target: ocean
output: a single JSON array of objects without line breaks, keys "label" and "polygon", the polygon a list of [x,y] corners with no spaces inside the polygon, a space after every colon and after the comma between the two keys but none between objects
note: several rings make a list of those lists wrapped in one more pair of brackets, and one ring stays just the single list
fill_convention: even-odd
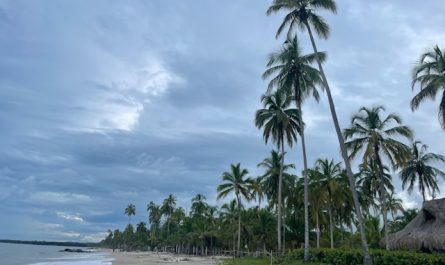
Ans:
[{"label": "ocean", "polygon": [[[0,265],[112,265],[112,258],[108,253],[96,251],[89,253],[76,253],[60,252],[58,251],[68,248],[73,248],[78,249],[78,247],[50,246],[31,245],[21,244],[12,244],[0,243]],[[80,248],[85,250],[89,250],[91,249]]]}]

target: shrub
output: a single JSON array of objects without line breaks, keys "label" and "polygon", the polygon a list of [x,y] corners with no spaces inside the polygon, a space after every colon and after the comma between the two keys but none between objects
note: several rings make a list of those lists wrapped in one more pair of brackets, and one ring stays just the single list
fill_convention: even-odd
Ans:
[{"label": "shrub", "polygon": [[[445,265],[445,254],[432,254],[402,251],[371,250],[371,255],[375,265]],[[312,262],[317,262],[335,265],[342,265],[346,264],[353,265],[359,265],[363,264],[363,258],[360,249],[311,249],[310,255]],[[302,260],[304,256],[304,249],[300,249],[294,251],[286,257],[286,260]]]}]

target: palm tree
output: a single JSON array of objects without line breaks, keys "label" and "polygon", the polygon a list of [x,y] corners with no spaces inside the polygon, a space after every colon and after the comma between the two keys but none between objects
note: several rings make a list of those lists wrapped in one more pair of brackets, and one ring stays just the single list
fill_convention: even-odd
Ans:
[{"label": "palm tree", "polygon": [[280,150],[281,148],[281,167],[279,176],[278,193],[278,220],[277,224],[278,246],[278,251],[281,251],[282,201],[282,176],[284,161],[284,141],[286,140],[290,148],[297,139],[297,135],[300,130],[299,119],[299,112],[295,109],[289,108],[292,98],[286,91],[280,89],[270,94],[266,94],[262,96],[261,100],[263,104],[264,108],[257,111],[255,117],[255,123],[258,128],[263,128],[263,137],[266,143],[267,143],[270,137]]},{"label": "palm tree", "polygon": [[325,187],[323,182],[321,181],[323,177],[320,173],[315,170],[309,169],[307,173],[309,180],[309,185],[311,192],[309,195],[309,202],[311,206],[310,211],[311,209],[311,217],[314,218],[316,235],[316,245],[318,249],[320,246],[320,231],[321,233],[320,221],[324,219],[323,213],[323,209],[326,201],[328,201],[328,194]]},{"label": "palm tree", "polygon": [[[273,0],[272,4],[267,11],[268,15],[284,10],[291,11],[286,15],[278,29],[276,36],[277,38],[287,26],[288,28],[288,37],[297,26],[302,30],[306,29],[309,35],[316,59],[320,72],[325,90],[328,98],[330,110],[337,135],[342,155],[345,165],[354,203],[356,214],[358,219],[364,257],[364,264],[372,264],[372,260],[369,254],[362,217],[357,191],[355,185],[355,180],[348,157],[347,151],[341,131],[329,85],[322,65],[322,61],[319,55],[312,31],[313,26],[318,36],[325,39],[329,36],[330,31],[329,26],[323,18],[314,11],[323,9],[331,12],[335,14],[337,10],[335,0]],[[309,261],[309,245],[305,244],[304,260]]]},{"label": "palm tree", "polygon": [[125,209],[124,213],[126,214],[124,215],[128,215],[129,219],[129,225],[131,222],[131,218],[132,214],[134,217],[136,210],[135,205],[131,204],[129,204]]},{"label": "palm tree", "polygon": [[[272,149],[270,156],[266,158],[260,163],[256,166],[265,170],[264,174],[259,177],[260,183],[263,193],[267,198],[269,203],[269,207],[275,206],[275,209],[278,210],[278,189],[279,177],[281,169],[281,165],[282,155],[276,151]],[[282,179],[283,189],[287,188],[291,188],[291,184],[293,177],[288,171],[296,167],[292,164],[285,164],[282,168]]]},{"label": "palm tree", "polygon": [[439,91],[443,91],[441,101],[439,105],[439,121],[443,129],[445,129],[445,52],[443,51],[436,45],[432,50],[429,50],[422,54],[418,63],[413,69],[412,86],[413,91],[417,83],[420,85],[420,90],[413,98],[411,102],[411,107],[412,111],[416,110],[420,105],[420,104],[428,99],[434,100]]},{"label": "palm tree", "polygon": [[409,127],[402,125],[402,119],[396,114],[392,113],[385,117],[381,117],[380,112],[386,109],[382,106],[378,106],[370,108],[362,107],[357,114],[353,115],[351,122],[351,127],[344,130],[344,134],[347,141],[346,145],[350,152],[350,157],[352,161],[359,153],[363,153],[362,161],[365,165],[374,160],[381,179],[380,184],[381,203],[385,234],[385,241],[386,249],[389,250],[387,218],[386,204],[384,183],[383,179],[384,175],[384,167],[382,161],[382,157],[386,158],[394,169],[399,164],[403,164],[406,160],[409,153],[409,148],[403,143],[396,139],[402,137],[412,139],[412,132]]},{"label": "palm tree", "polygon": [[[268,69],[263,73],[263,78],[267,78],[274,75],[269,84],[269,90],[276,86],[280,89],[285,89],[294,94],[294,99],[296,103],[296,107],[302,114],[302,104],[305,99],[310,96],[314,97],[318,101],[320,96],[315,86],[322,83],[319,71],[310,65],[315,61],[315,54],[304,55],[298,41],[297,36],[293,38],[288,37],[280,50],[270,55],[267,65]],[[304,196],[305,240],[305,248],[309,248],[309,225],[308,202],[308,195],[307,160],[304,130],[304,126],[302,126],[300,134],[302,145],[302,149],[304,169],[303,173],[304,181]],[[320,60],[324,61],[327,56],[323,53],[318,53]],[[299,124],[303,125],[302,115],[299,115]]]},{"label": "palm tree", "polygon": [[430,195],[440,191],[439,190],[436,177],[438,176],[445,177],[445,172],[431,165],[431,163],[438,162],[445,162],[445,157],[441,155],[432,153],[428,153],[428,146],[419,141],[414,141],[410,149],[410,157],[405,166],[401,166],[400,177],[402,180],[402,188],[404,189],[408,184],[408,192],[411,193],[416,182],[418,182],[418,186],[424,201],[427,199],[425,194],[427,191]]},{"label": "palm tree", "polygon": [[197,194],[192,200],[191,212],[193,216],[203,216],[205,213],[208,207],[208,205],[206,201],[206,197],[202,194]]},{"label": "palm tree", "polygon": [[343,197],[341,192],[342,178],[342,173],[341,162],[335,164],[333,160],[323,159],[317,159],[315,169],[315,174],[318,174],[318,180],[323,188],[324,187],[327,197],[328,214],[329,218],[330,236],[330,240],[331,248],[334,248],[333,234],[334,230],[333,215],[333,209],[339,202],[343,202],[344,195]]},{"label": "palm tree", "polygon": [[151,223],[151,227],[152,239],[155,240],[157,231],[159,228],[160,222],[162,215],[161,207],[158,205],[156,205],[152,200],[147,206],[147,210],[149,218],[149,222]]},{"label": "palm tree", "polygon": [[241,224],[241,197],[248,201],[251,199],[251,194],[250,192],[252,184],[252,180],[247,177],[249,170],[241,168],[240,163],[236,164],[236,165],[232,164],[230,171],[227,171],[222,174],[223,183],[218,186],[217,189],[218,194],[216,199],[220,199],[225,197],[232,192],[235,193],[238,210],[238,231],[237,252],[240,256],[240,246]]},{"label": "palm tree", "polygon": [[169,235],[170,232],[170,222],[171,216],[176,206],[176,198],[172,195],[174,194],[169,194],[167,198],[164,200],[162,205],[161,210],[164,215],[166,215],[167,227],[167,231]]},{"label": "palm tree", "polygon": [[[394,190],[394,187],[392,183],[392,178],[388,171],[389,171],[388,167],[384,166],[383,169],[384,173],[382,178],[379,170],[376,165],[375,161],[372,160],[368,163],[363,163],[359,165],[359,172],[357,180],[357,186],[360,187],[363,193],[362,195],[368,197],[363,201],[367,202],[363,205],[368,208],[368,209],[372,207],[375,212],[378,208],[382,209],[382,201],[384,194],[383,195],[380,188],[382,181],[385,193],[386,194],[392,194]],[[380,206],[374,201],[378,194],[380,202]]]},{"label": "palm tree", "polygon": [[405,210],[403,206],[403,201],[399,198],[395,197],[395,195],[394,193],[390,193],[387,197],[387,207],[389,212],[391,213],[392,219],[394,221],[396,216],[398,212],[404,213]]}]

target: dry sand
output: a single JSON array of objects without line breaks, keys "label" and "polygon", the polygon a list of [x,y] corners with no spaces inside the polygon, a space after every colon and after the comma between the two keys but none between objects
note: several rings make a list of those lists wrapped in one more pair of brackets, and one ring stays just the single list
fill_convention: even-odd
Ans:
[{"label": "dry sand", "polygon": [[114,265],[147,265],[164,264],[168,264],[201,265],[199,264],[215,265],[220,264],[222,257],[201,257],[181,255],[176,255],[167,253],[145,252],[115,252],[110,254],[114,260],[112,263]]}]

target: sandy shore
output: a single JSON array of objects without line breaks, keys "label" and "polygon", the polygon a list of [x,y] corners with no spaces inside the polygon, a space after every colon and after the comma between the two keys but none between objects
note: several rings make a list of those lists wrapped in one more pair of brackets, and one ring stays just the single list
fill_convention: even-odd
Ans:
[{"label": "sandy shore", "polygon": [[164,253],[148,252],[115,252],[111,254],[112,258],[114,259],[112,263],[114,265],[146,265],[165,264],[172,263],[188,265],[198,265],[202,264],[215,265],[220,264],[222,257],[201,257],[181,255],[176,255]]}]

